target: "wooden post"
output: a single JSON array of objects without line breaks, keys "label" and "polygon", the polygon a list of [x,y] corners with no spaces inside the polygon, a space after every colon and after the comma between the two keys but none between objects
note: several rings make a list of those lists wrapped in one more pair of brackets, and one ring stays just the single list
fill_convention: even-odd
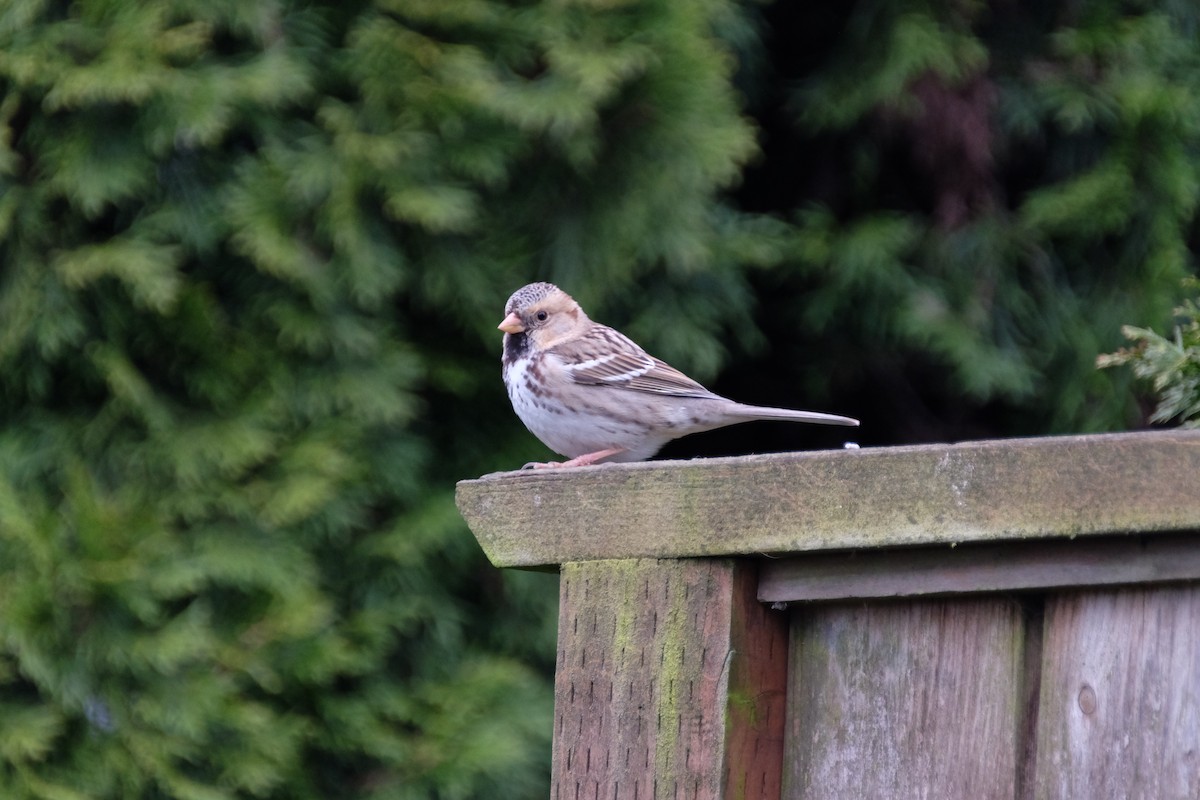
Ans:
[{"label": "wooden post", "polygon": [[552,800],[767,799],[958,797],[1028,800],[1200,797],[1200,431],[1171,431],[621,465],[502,474],[459,484],[458,505],[494,565],[561,570]]},{"label": "wooden post", "polygon": [[582,798],[779,798],[786,680],[787,617],[757,603],[754,564],[723,559],[675,561],[631,560],[563,564],[560,594],[559,648],[556,676],[552,798],[559,800]]}]

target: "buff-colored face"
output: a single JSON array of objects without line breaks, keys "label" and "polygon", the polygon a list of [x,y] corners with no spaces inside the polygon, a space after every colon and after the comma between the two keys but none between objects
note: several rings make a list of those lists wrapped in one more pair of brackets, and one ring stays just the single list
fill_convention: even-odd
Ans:
[{"label": "buff-colored face", "polygon": [[508,334],[527,334],[539,348],[549,348],[569,335],[580,326],[586,324],[587,317],[577,303],[567,294],[551,284],[539,283],[526,286],[514,293],[506,305],[506,316],[498,328]]}]

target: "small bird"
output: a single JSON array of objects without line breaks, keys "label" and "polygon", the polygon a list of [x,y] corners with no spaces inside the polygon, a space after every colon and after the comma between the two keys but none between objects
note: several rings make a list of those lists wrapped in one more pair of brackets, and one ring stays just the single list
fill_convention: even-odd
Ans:
[{"label": "small bird", "polygon": [[591,320],[574,299],[553,284],[541,282],[523,286],[508,299],[499,329],[503,332],[503,377],[512,406],[526,427],[552,450],[569,458],[568,462],[528,463],[525,468],[586,466],[600,462],[627,462],[649,459],[668,442],[682,436],[749,421],[773,419],[848,426],[860,425],[856,419],[831,414],[746,405],[721,397],[647,352],[620,332]]}]

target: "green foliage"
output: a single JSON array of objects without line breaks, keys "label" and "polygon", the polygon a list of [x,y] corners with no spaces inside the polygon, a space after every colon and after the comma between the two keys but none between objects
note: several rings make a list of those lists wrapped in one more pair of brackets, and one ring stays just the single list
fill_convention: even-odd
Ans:
[{"label": "green foliage", "polygon": [[20,1],[0,6],[0,594],[0,794],[7,798],[223,798],[246,797],[528,798],[546,792],[555,584],[550,576],[498,575],[483,560],[452,505],[453,480],[533,457],[503,404],[495,324],[507,293],[541,273],[596,301],[639,278],[673,283],[673,292],[632,304],[634,314],[670,316],[680,332],[669,348],[681,362],[716,370],[721,328],[749,310],[749,294],[730,243],[752,224],[713,201],[754,148],[728,79],[733,64],[710,30],[727,3],[367,2],[339,5],[256,0]]},{"label": "green foliage", "polygon": [[[534,278],[560,282],[590,310],[703,381],[731,365],[736,397],[862,415],[866,441],[1118,428],[1134,411],[1122,374],[1091,369],[1122,321],[1165,321],[1179,277],[1192,271],[1200,174],[1200,11],[1176,1],[1025,4],[874,0],[850,4],[739,4],[731,0],[363,0],[342,4],[264,0],[12,0],[0,6],[0,796],[16,798],[525,798],[546,793],[555,584],[547,575],[500,574],[486,565],[452,505],[454,480],[547,457],[510,413],[499,378],[497,321],[507,294]],[[736,452],[759,448],[741,431]]]},{"label": "green foliage", "polygon": [[[1192,252],[1200,187],[1200,13],[1191,5],[1169,2],[1126,3],[1113,0],[1021,6],[912,0],[868,0],[844,11],[771,9],[764,25],[813,30],[810,41],[791,42],[792,49],[823,48],[806,58],[773,53],[773,67],[792,83],[786,120],[778,122],[767,105],[759,112],[768,122],[766,164],[784,164],[786,172],[751,171],[750,185],[786,200],[772,208],[790,211],[797,227],[787,255],[797,269],[772,277],[768,313],[801,321],[811,336],[826,338],[832,325],[845,343],[832,388],[884,398],[857,414],[894,421],[897,398],[927,418],[899,421],[899,437],[1103,430],[1126,426],[1136,412],[1126,379],[1116,373],[1096,373],[1092,363],[1124,320],[1166,320],[1178,280],[1196,269]],[[870,387],[891,386],[885,396]]]},{"label": "green foliage", "polygon": [[1138,378],[1151,381],[1159,402],[1150,420],[1157,422],[1167,422],[1177,419],[1186,427],[1200,427],[1200,279],[1185,280],[1185,289],[1198,293],[1196,299],[1188,298],[1175,312],[1180,321],[1174,330],[1174,339],[1168,339],[1148,329],[1126,326],[1121,330],[1127,339],[1135,343],[1133,347],[1097,357],[1097,365],[1102,368],[1129,364]]}]

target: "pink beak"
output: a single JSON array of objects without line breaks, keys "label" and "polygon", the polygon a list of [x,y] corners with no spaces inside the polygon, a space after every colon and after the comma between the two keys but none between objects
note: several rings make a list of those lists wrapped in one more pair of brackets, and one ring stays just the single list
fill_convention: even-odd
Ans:
[{"label": "pink beak", "polygon": [[515,312],[507,315],[502,322],[498,325],[498,329],[510,334],[523,333],[526,329]]}]

